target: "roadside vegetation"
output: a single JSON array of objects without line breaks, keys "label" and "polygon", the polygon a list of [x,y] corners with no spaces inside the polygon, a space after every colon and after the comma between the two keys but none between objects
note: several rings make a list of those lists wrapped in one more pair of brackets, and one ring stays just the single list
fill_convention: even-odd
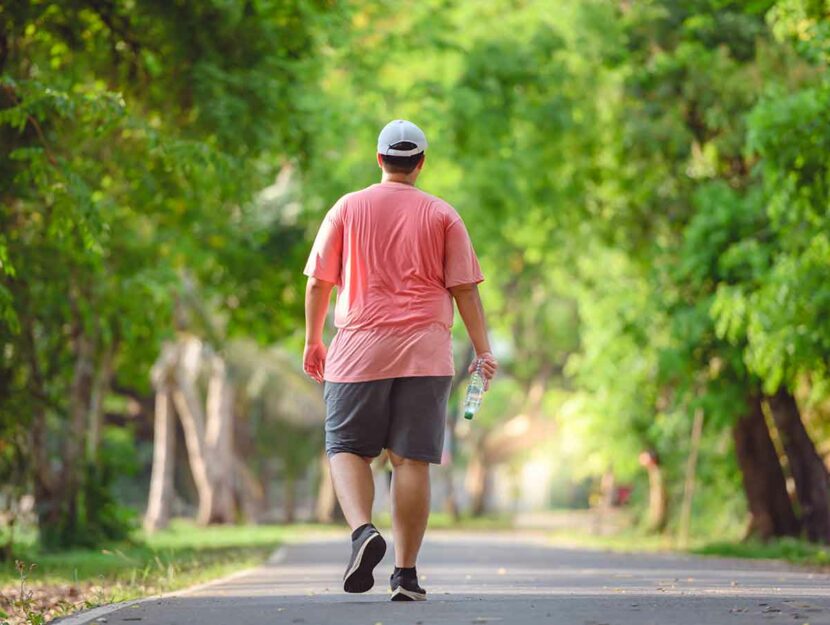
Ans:
[{"label": "roadside vegetation", "polygon": [[168,592],[203,582],[262,563],[281,545],[310,531],[326,531],[326,527],[297,525],[289,526],[227,526],[197,527],[190,521],[176,520],[165,530],[149,535],[137,533],[128,540],[110,544],[94,549],[75,549],[56,552],[43,552],[34,540],[25,538],[16,546],[17,562],[4,563],[0,573],[0,609],[10,624],[26,623],[40,615],[47,619],[98,605]]},{"label": "roadside vegetation", "polygon": [[[80,588],[76,601],[162,590],[260,559],[291,531],[256,527],[258,523],[337,522],[338,512],[323,452],[322,391],[302,374],[304,262],[322,217],[342,194],[378,181],[374,150],[378,129],[393,118],[410,118],[426,131],[430,146],[420,186],[452,203],[466,221],[486,278],[481,290],[501,371],[473,422],[458,417],[470,347],[456,323],[457,354],[444,466],[436,476],[437,507],[449,512],[432,526],[500,527],[503,515],[531,507],[629,510],[638,533],[614,538],[631,549],[665,542],[704,552],[759,554],[821,564],[830,533],[830,0],[487,0],[179,0],[175,2],[34,0],[0,3],[0,572],[9,585]],[[170,521],[184,515],[196,521],[191,531]]]},{"label": "roadside vegetation", "polygon": [[626,530],[610,535],[597,535],[579,531],[559,531],[550,535],[551,544],[557,546],[606,550],[623,553],[687,553],[696,555],[732,558],[776,560],[800,566],[814,567],[825,572],[830,572],[830,547],[795,538],[782,538],[765,541],[753,540],[745,540],[712,541],[701,537],[691,539],[685,547],[678,545],[676,541],[670,537],[636,530]]}]

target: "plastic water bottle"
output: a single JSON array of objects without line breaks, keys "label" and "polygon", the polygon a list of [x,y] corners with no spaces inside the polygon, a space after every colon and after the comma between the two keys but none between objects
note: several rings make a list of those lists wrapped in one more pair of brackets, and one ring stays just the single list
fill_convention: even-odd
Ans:
[{"label": "plastic water bottle", "polygon": [[484,391],[484,379],[481,373],[481,361],[479,358],[475,369],[471,376],[469,384],[467,388],[464,406],[464,418],[470,420],[476,414],[480,407]]}]

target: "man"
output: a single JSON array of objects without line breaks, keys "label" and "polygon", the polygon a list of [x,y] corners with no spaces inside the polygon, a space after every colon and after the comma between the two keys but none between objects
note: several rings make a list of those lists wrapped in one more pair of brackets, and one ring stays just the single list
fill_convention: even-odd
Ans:
[{"label": "man", "polygon": [[[344,591],[360,593],[374,586],[373,570],[386,553],[386,542],[370,521],[375,488],[369,463],[385,448],[394,471],[391,489],[395,568],[391,577],[392,601],[426,600],[426,592],[417,584],[416,561],[429,515],[429,463],[440,463],[447,405],[453,371],[451,329],[454,298],[478,356],[470,367],[480,364],[483,376],[489,381],[498,369],[487,338],[484,313],[476,284],[484,280],[466,229],[457,212],[447,203],[414,187],[424,164],[427,142],[424,133],[413,123],[397,119],[385,126],[378,137],[377,160],[382,172],[382,182],[342,197],[325,216],[307,263],[305,372],[319,382],[325,382],[326,420],[326,446],[335,492],[352,533],[352,554],[344,576]],[[333,287],[339,287],[334,318],[338,330],[328,353],[321,337]]]}]

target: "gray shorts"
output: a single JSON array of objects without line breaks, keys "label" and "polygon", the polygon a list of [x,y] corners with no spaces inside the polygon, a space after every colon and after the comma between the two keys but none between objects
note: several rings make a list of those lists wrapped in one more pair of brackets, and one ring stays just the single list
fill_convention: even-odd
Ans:
[{"label": "gray shorts", "polygon": [[368,457],[376,457],[385,448],[402,457],[436,464],[441,462],[447,406],[452,380],[450,376],[393,378],[351,383],[325,382],[324,394],[327,411],[325,424],[326,438],[326,451],[329,456],[337,453],[346,452]]}]

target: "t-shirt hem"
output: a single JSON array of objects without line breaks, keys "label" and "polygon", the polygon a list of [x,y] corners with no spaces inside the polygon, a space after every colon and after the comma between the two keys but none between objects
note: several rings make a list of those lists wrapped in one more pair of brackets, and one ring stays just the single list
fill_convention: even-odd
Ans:
[{"label": "t-shirt hem", "polygon": [[323,375],[326,382],[341,383],[352,383],[372,381],[387,379],[409,377],[450,377],[454,376],[454,371],[406,371],[395,374],[368,374],[360,376],[347,376],[343,377]]}]

